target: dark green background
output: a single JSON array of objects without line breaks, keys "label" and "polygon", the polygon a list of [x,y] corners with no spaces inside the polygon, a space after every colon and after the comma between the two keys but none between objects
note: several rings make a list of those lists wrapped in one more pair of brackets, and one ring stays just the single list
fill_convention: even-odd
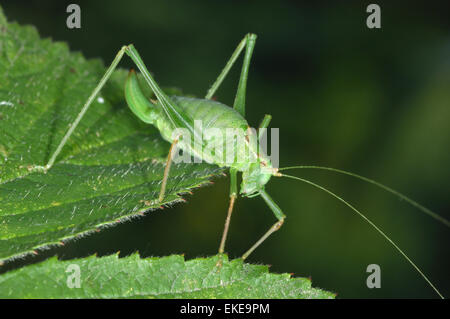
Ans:
[{"label": "dark green background", "polygon": [[[8,19],[35,25],[42,36],[68,42],[72,50],[81,51],[88,58],[100,58],[108,64],[122,45],[134,43],[161,85],[180,87],[187,93],[203,96],[244,34],[252,31],[259,35],[250,71],[247,100],[247,117],[250,124],[256,127],[266,112],[273,115],[272,126],[280,128],[280,165],[313,164],[342,168],[373,178],[403,192],[424,205],[449,218],[450,152],[450,8],[448,1],[395,2],[377,1],[382,7],[382,30],[370,30],[365,26],[367,2],[327,3],[314,4],[297,1],[127,1],[81,1],[82,29],[69,30],[65,25],[67,1],[1,1]],[[313,285],[335,291],[342,298],[437,297],[417,273],[384,239],[341,203],[310,186],[289,180],[273,179],[266,188],[288,215],[285,226],[250,257],[249,262],[272,264],[271,271],[293,273],[297,276],[312,276]],[[122,256],[138,250],[145,256],[185,253],[187,258],[215,254],[218,247],[228,201],[228,178],[221,178],[211,187],[200,189],[185,204],[161,211],[66,245],[66,250],[51,250],[48,255],[59,253],[64,259],[98,252],[101,256],[120,250]],[[315,181],[341,195],[359,208],[399,244],[448,298],[450,294],[449,229],[388,194],[360,181],[328,172],[299,170],[290,172]],[[231,227],[227,250],[232,257],[238,257],[274,222],[274,218],[260,198],[238,200]],[[235,68],[218,93],[218,100],[232,105],[237,84],[239,68]],[[367,289],[366,284],[366,266],[373,263],[381,265],[381,289]],[[121,66],[132,67],[128,60]]]}]

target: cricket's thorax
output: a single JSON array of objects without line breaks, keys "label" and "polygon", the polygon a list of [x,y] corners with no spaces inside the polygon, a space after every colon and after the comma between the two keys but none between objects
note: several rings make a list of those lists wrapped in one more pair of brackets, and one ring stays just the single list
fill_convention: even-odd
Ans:
[{"label": "cricket's thorax", "polygon": [[[189,141],[185,141],[181,138],[178,146],[184,151],[206,162],[214,164],[223,167],[230,167],[242,172],[256,184],[267,183],[272,173],[272,167],[269,159],[262,153],[258,155],[258,143],[256,131],[250,129],[247,122],[236,110],[221,103],[209,100],[184,97],[172,96],[171,99],[178,107],[195,121],[202,134],[202,147],[196,146],[192,137]],[[171,143],[176,136],[173,127],[164,116],[158,118],[155,124],[160,131],[164,139]]]},{"label": "cricket's thorax", "polygon": [[234,109],[223,104],[212,100],[174,96],[170,97],[175,111],[182,112],[193,129],[196,136],[191,136],[192,131],[185,128],[176,128],[164,112],[160,102],[153,104],[143,95],[134,72],[130,73],[125,85],[125,95],[128,105],[135,115],[145,122],[156,126],[159,130],[164,139],[172,143],[176,139],[178,139],[178,147],[188,154],[209,163],[224,167],[233,168],[243,173],[241,192],[244,196],[250,196],[259,192],[276,172],[267,156],[262,151],[258,152],[258,143],[257,132],[250,128],[244,117]]}]

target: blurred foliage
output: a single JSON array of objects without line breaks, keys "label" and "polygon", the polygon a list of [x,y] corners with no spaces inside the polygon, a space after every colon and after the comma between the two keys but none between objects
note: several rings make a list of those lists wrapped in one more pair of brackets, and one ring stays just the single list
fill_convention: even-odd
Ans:
[{"label": "blurred foliage", "polygon": [[[375,179],[403,192],[428,207],[449,218],[450,154],[450,71],[449,2],[377,1],[382,9],[382,29],[370,31],[365,24],[367,3],[361,2],[320,4],[297,1],[141,1],[79,1],[82,12],[82,29],[72,31],[65,26],[67,1],[9,1],[3,4],[8,19],[35,25],[42,35],[68,42],[72,50],[82,51],[86,57],[101,58],[108,64],[123,44],[134,43],[160,84],[181,87],[185,92],[203,96],[239,41],[248,32],[258,33],[258,39],[249,76],[247,103],[247,119],[255,127],[266,113],[273,114],[272,127],[280,127],[280,166],[304,164],[325,165],[349,170]],[[340,203],[311,187],[290,180],[275,179],[266,187],[288,216],[285,226],[251,256],[249,261],[272,264],[271,270],[312,277],[314,285],[339,292],[338,297],[399,297],[436,297],[433,291],[399,254],[394,251],[383,239]],[[214,254],[218,247],[228,200],[228,178],[221,178],[214,186],[198,190],[187,203],[117,227],[70,244],[64,258],[81,257],[98,251],[102,256],[120,250],[123,257],[137,250],[146,257],[185,252],[187,258]],[[410,255],[444,294],[450,296],[448,241],[450,234],[447,228],[391,196],[351,178],[318,171],[295,171],[297,175],[307,178],[328,187],[348,200],[364,212]],[[231,256],[240,256],[275,220],[261,199],[240,199],[232,220],[227,250]],[[217,94],[218,100],[232,105],[240,69],[236,67]],[[382,273],[382,289],[366,288],[366,266],[373,263],[380,264]],[[121,66],[132,67],[128,60]],[[55,248],[49,255],[60,252]],[[45,258],[41,256],[25,262]]]}]

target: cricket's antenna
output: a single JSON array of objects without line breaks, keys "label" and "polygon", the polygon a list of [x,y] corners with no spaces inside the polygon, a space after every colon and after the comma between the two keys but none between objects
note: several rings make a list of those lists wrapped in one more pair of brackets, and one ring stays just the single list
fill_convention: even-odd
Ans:
[{"label": "cricket's antenna", "polygon": [[303,166],[295,166],[280,168],[279,171],[287,170],[292,169],[314,169],[325,170],[350,176],[361,180],[374,185],[392,194],[402,200],[413,206],[422,212],[426,214],[448,227],[450,227],[450,221],[443,217],[420,204],[401,193],[383,184],[363,176],[350,172],[334,168],[318,166],[305,165]]},{"label": "cricket's antenna", "polygon": [[295,176],[278,173],[276,176],[289,178],[300,181],[315,187],[327,193],[343,203],[352,210],[356,213],[382,236],[403,256],[414,268],[421,276],[439,296],[440,298],[444,299],[444,296],[440,292],[428,278],[420,269],[403,251],[398,245],[377,226],[368,218],[357,209],[338,195],[323,187],[308,180]]}]

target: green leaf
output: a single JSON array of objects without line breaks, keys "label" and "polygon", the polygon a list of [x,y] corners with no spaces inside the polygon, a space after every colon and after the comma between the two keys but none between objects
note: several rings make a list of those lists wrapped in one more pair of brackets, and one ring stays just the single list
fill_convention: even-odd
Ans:
[{"label": "green leaf", "polygon": [[[216,256],[185,261],[182,256],[176,255],[166,257],[141,259],[139,255],[135,254],[125,258],[120,258],[116,255],[99,258],[93,256],[82,259],[59,261],[55,257],[44,262],[16,270],[0,276],[0,298],[334,298],[335,294],[311,287],[311,280],[304,278],[293,278],[288,274],[277,274],[269,273],[267,266],[246,264],[240,259],[229,261],[226,256]],[[79,288],[69,288],[68,281],[72,287],[76,286],[75,276],[77,272],[79,268]],[[223,266],[218,266],[221,257]]]},{"label": "green leaf", "polygon": [[[98,60],[86,61],[80,53],[71,53],[66,44],[40,38],[35,28],[7,22],[0,7],[0,261],[20,256],[51,244],[58,244],[63,240],[86,234],[108,225],[112,225],[162,206],[156,203],[169,146],[161,137],[156,129],[139,121],[131,112],[124,101],[123,90],[124,81],[127,71],[117,70],[90,108],[63,149],[54,166],[45,174],[31,169],[38,165],[45,165],[79,112],[83,104],[105,71],[104,65]],[[217,167],[203,164],[172,165],[164,205],[182,200],[179,194],[185,193],[208,182],[209,178],[220,171]]]}]

